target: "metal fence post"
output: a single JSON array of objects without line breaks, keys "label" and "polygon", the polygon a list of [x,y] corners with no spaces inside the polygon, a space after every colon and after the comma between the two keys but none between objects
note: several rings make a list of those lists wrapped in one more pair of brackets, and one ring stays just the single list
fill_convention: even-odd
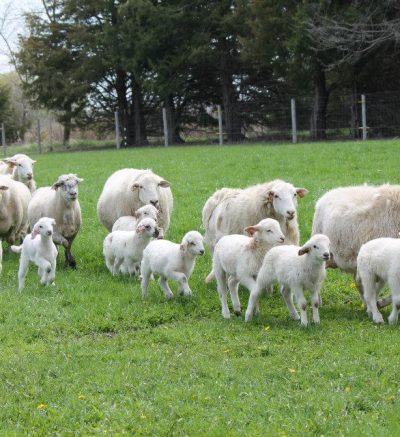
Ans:
[{"label": "metal fence post", "polygon": [[291,100],[291,113],[292,133],[292,143],[295,144],[297,143],[297,129],[296,110],[296,105],[295,100],[293,97]]},{"label": "metal fence post", "polygon": [[6,156],[7,153],[6,148],[5,131],[5,127],[3,122],[1,125],[2,136],[1,134],[2,147],[3,147],[4,156]]},{"label": "metal fence post", "polygon": [[116,144],[116,148],[119,149],[120,149],[120,132],[119,119],[119,115],[118,111],[115,111],[115,126]]},{"label": "metal fence post", "polygon": [[362,94],[361,97],[362,115],[362,140],[366,140],[367,138],[367,132],[366,113],[366,99],[365,94]]},{"label": "metal fence post", "polygon": [[38,150],[40,154],[42,153],[41,136],[41,132],[40,119],[38,119],[37,122],[37,134]]},{"label": "metal fence post", "polygon": [[164,139],[164,146],[166,146],[166,148],[169,144],[168,139],[169,135],[168,128],[167,115],[166,108],[163,107],[162,110],[163,123]]},{"label": "metal fence post", "polygon": [[223,145],[223,131],[222,118],[222,114],[221,105],[217,105],[218,120],[219,134],[219,145]]}]

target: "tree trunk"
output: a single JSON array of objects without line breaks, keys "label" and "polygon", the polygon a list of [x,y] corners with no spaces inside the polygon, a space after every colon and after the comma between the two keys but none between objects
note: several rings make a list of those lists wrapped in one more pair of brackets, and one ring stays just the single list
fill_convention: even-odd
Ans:
[{"label": "tree trunk", "polygon": [[63,146],[68,146],[70,141],[72,119],[71,104],[67,104],[67,105],[65,109],[65,113],[63,117],[63,125],[64,129],[63,136]]},{"label": "tree trunk", "polygon": [[166,114],[168,127],[168,144],[181,144],[185,142],[180,135],[180,127],[178,123],[177,124],[177,119],[174,104],[172,95],[168,95],[164,100],[164,106],[166,110]]},{"label": "tree trunk", "polygon": [[126,98],[127,90],[126,81],[127,77],[126,72],[122,70],[118,69],[116,72],[116,81],[117,103],[117,108],[119,116],[120,124],[122,128],[121,133],[122,145],[127,146],[129,143],[127,136],[129,124],[128,107],[127,96]]},{"label": "tree trunk", "polygon": [[359,110],[358,95],[358,89],[356,81],[353,81],[352,93],[351,98],[351,133],[353,138],[356,139],[360,138],[360,133],[361,133],[359,128],[360,124]]},{"label": "tree trunk", "polygon": [[132,77],[132,100],[133,118],[134,140],[134,145],[137,147],[144,146],[149,144],[147,138],[144,116],[143,112],[142,97],[142,93],[140,84]]},{"label": "tree trunk", "polygon": [[329,97],[329,91],[327,90],[325,73],[321,66],[317,65],[315,74],[314,79],[314,97],[312,113],[310,123],[310,131],[312,139],[318,140],[322,139],[326,139],[326,126],[327,108]]}]

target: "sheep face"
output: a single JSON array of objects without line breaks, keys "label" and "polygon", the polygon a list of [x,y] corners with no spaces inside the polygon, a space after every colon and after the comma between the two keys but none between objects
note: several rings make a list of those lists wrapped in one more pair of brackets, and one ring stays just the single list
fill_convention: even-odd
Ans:
[{"label": "sheep face", "polygon": [[140,180],[140,182],[135,182],[132,186],[132,191],[137,192],[140,202],[144,205],[152,205],[158,209],[159,209],[160,192],[160,188],[165,188],[170,186],[169,182],[164,180],[158,181],[160,180],[155,179],[154,175],[144,175]]},{"label": "sheep face", "polygon": [[33,179],[33,165],[36,161],[33,160],[28,157],[21,157],[19,158],[11,158],[10,163],[11,161],[14,165],[14,175],[15,173],[17,181],[25,182]]},{"label": "sheep face", "polygon": [[182,251],[187,252],[195,256],[198,255],[203,255],[204,253],[203,237],[202,236],[199,232],[195,231],[189,231],[184,237],[180,246]]},{"label": "sheep face", "polygon": [[269,218],[261,220],[257,225],[245,228],[245,232],[256,239],[260,241],[264,241],[271,245],[279,244],[284,243],[285,237],[281,230],[280,226],[277,220]]},{"label": "sheep face", "polygon": [[54,227],[56,223],[54,219],[52,218],[46,217],[42,217],[34,226],[31,234],[31,238],[34,239],[39,234],[44,237],[49,237],[53,235],[53,227]]},{"label": "sheep face", "polygon": [[145,218],[151,218],[156,221],[157,221],[158,211],[156,207],[152,205],[146,205],[136,210],[134,215],[137,219],[139,221],[143,220]]},{"label": "sheep face", "polygon": [[287,219],[287,220],[291,220],[295,218],[297,205],[297,197],[303,197],[309,192],[303,188],[296,188],[292,185],[287,183],[283,183],[276,185],[273,189],[268,192],[268,198],[267,202],[272,203],[273,206],[276,212]]},{"label": "sheep face", "polygon": [[56,190],[60,189],[61,195],[65,201],[69,202],[77,200],[78,196],[78,184],[84,180],[73,174],[65,175],[60,176],[55,184],[51,187]]},{"label": "sheep face", "polygon": [[136,227],[136,232],[137,234],[141,234],[151,238],[157,238],[159,234],[159,232],[155,220],[151,218],[145,218],[139,222],[137,228]]},{"label": "sheep face", "polygon": [[299,256],[306,254],[320,261],[328,261],[330,257],[330,241],[328,237],[322,234],[316,234],[302,246],[298,252]]}]

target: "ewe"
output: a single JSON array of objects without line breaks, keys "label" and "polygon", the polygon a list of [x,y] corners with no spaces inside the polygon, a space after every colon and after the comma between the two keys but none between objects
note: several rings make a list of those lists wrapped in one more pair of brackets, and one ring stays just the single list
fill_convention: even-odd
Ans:
[{"label": "ewe", "polygon": [[304,290],[310,290],[312,293],[312,298],[313,320],[315,324],[320,322],[319,314],[320,288],[326,275],[325,268],[325,262],[329,260],[330,254],[330,243],[329,238],[324,235],[316,234],[301,247],[297,246],[281,246],[272,248],[266,255],[258,275],[256,285],[251,292],[245,318],[247,322],[251,319],[255,308],[258,303],[262,290],[266,288],[269,289],[274,282],[278,282],[281,286],[281,291],[292,318],[296,320],[300,318],[293,304],[293,293],[300,308],[301,318],[301,324],[305,326],[308,324],[307,315],[307,304],[304,295]]},{"label": "ewe", "polygon": [[33,165],[36,161],[31,159],[30,157],[24,154],[17,154],[12,157],[5,159],[0,167],[0,174],[9,175],[11,176],[11,178],[22,183],[27,186],[32,194],[36,189],[36,184],[33,178]]}]

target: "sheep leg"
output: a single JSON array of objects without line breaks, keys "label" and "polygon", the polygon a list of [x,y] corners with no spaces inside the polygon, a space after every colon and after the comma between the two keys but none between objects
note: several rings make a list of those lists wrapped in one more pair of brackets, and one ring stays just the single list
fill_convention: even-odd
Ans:
[{"label": "sheep leg", "polygon": [[388,296],[379,300],[378,300],[377,304],[378,308],[382,308],[391,304],[392,302],[392,295]]},{"label": "sheep leg", "polygon": [[2,265],[3,255],[2,240],[0,240],[0,275],[2,272]]},{"label": "sheep leg", "polygon": [[64,248],[65,254],[65,265],[66,267],[70,267],[74,269],[76,269],[76,263],[75,259],[72,254],[71,250],[72,240],[69,241],[69,246]]},{"label": "sheep leg", "polygon": [[166,278],[162,276],[160,276],[158,282],[165,295],[165,297],[169,300],[173,298],[174,297],[172,292],[169,286]]},{"label": "sheep leg", "polygon": [[42,259],[38,261],[39,272],[40,278],[40,283],[43,285],[47,285],[48,283],[48,277],[51,272],[51,264],[46,260]]},{"label": "sheep leg", "polygon": [[219,269],[215,269],[214,272],[217,283],[217,289],[221,304],[222,312],[222,314],[225,319],[229,319],[230,317],[230,313],[227,302],[227,292],[228,294],[227,285],[227,281],[226,274],[223,270]]},{"label": "sheep leg", "polygon": [[367,307],[367,312],[372,318],[375,323],[384,323],[382,315],[379,311],[377,305],[377,298],[380,286],[379,281],[377,283],[375,276],[371,274],[365,274],[362,279],[364,290],[364,296]]},{"label": "sheep leg", "polygon": [[115,257],[112,271],[112,275],[115,276],[119,273],[119,270],[124,260],[123,258],[116,258]]},{"label": "sheep leg", "polygon": [[141,268],[141,281],[142,297],[143,299],[147,299],[148,295],[148,284],[151,271],[142,263]]},{"label": "sheep leg", "polygon": [[300,317],[293,303],[293,295],[291,292],[290,288],[283,286],[282,286],[280,292],[281,290],[281,294],[284,299],[290,314],[291,318],[294,320],[300,320]]},{"label": "sheep leg", "polygon": [[308,325],[307,312],[307,304],[303,291],[301,287],[295,287],[293,291],[296,298],[296,300],[300,308],[300,316],[301,324],[302,326],[306,326]]},{"label": "sheep leg", "polygon": [[56,266],[56,262],[55,260],[51,262],[50,261],[51,266],[51,270],[48,276],[48,280],[47,284],[49,285],[50,284],[55,285],[55,280]]},{"label": "sheep leg", "polygon": [[238,293],[239,281],[234,277],[230,276],[228,279],[228,286],[230,293],[233,306],[234,312],[237,316],[241,316],[241,307],[239,298]]},{"label": "sheep leg", "polygon": [[21,292],[25,285],[25,278],[29,268],[29,259],[27,258],[23,255],[21,255],[18,273],[19,289]]},{"label": "sheep leg", "polygon": [[192,292],[189,286],[188,285],[188,280],[185,274],[181,272],[174,271],[169,275],[168,279],[173,280],[178,282],[179,286],[179,294],[182,294],[186,296],[191,296]]},{"label": "sheep leg", "polygon": [[397,323],[398,319],[398,312],[400,308],[400,288],[398,282],[390,279],[389,284],[390,288],[392,292],[392,301],[393,301],[391,314],[389,315],[388,322],[392,325]]},{"label": "sheep leg", "polygon": [[366,307],[366,303],[364,295],[364,288],[361,279],[357,273],[355,273],[354,276],[355,283],[359,292],[360,297],[365,307]]},{"label": "sheep leg", "polygon": [[321,323],[320,322],[319,310],[320,300],[320,287],[318,284],[312,291],[312,295],[311,300],[312,304],[313,322],[317,324]]},{"label": "sheep leg", "polygon": [[255,308],[257,308],[258,304],[263,288],[268,288],[272,284],[266,284],[262,286],[257,282],[256,282],[255,286],[250,290],[250,294],[248,304],[245,315],[245,320],[246,322],[251,320],[253,316]]}]

